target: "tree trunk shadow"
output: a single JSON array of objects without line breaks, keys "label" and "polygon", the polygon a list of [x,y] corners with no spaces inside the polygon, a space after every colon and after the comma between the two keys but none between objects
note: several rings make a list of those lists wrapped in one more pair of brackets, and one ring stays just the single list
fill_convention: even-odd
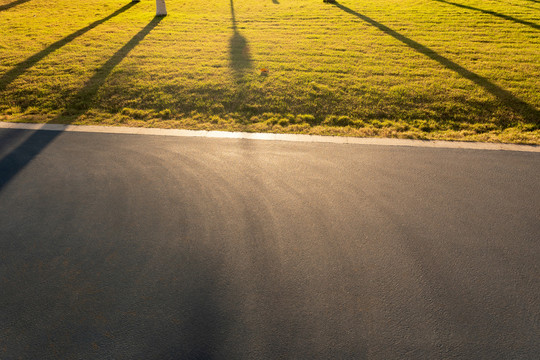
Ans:
[{"label": "tree trunk shadow", "polygon": [[58,41],[50,45],[43,50],[33,55],[17,65],[15,67],[8,71],[0,77],[0,91],[5,90],[9,84],[10,84],[30,68],[47,56],[71,42],[82,35],[93,29],[99,25],[126,11],[136,4],[132,2],[124,6],[107,16],[90,24],[87,26],[78,30]]},{"label": "tree trunk shadow", "polygon": [[528,26],[534,28],[532,29],[540,30],[540,25],[528,21],[522,20],[503,14],[488,10],[485,10],[477,8],[448,1],[444,0],[433,0],[443,3],[470,10],[476,11],[491,15],[502,19],[511,21],[520,24]]},{"label": "tree trunk shadow", "polygon": [[9,9],[18,5],[24,4],[25,3],[31,0],[17,0],[10,3],[4,5],[0,5],[0,11],[8,10]]},{"label": "tree trunk shadow", "polygon": [[412,49],[436,61],[448,69],[473,82],[497,98],[503,104],[517,114],[521,116],[524,121],[536,124],[540,122],[540,111],[530,104],[518,98],[510,92],[495,84],[486,78],[469,70],[441,55],[429,48],[403,35],[380,23],[343,5],[336,3],[335,6],[345,12],[357,17],[403,43]]}]

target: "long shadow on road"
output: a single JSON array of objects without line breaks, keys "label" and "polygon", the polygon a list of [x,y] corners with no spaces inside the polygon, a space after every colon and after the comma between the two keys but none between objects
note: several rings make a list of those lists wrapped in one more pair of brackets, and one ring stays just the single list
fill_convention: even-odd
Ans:
[{"label": "long shadow on road", "polygon": [[[159,24],[163,17],[156,17],[141,30],[127,43],[120,49],[100,68],[96,72],[88,81],[82,89],[71,99],[64,112],[48,122],[56,123],[61,118],[67,116],[73,119],[82,114],[86,111],[89,103],[93,99],[108,76],[112,71],[129,53],[133,49]],[[63,132],[59,131],[52,131],[42,135],[39,131],[29,137],[15,149],[0,160],[0,190],[29,163],[59,135]]]},{"label": "long shadow on road", "polygon": [[488,79],[469,70],[441,55],[429,48],[403,35],[380,23],[343,5],[336,3],[335,6],[344,11],[359,18],[364,21],[396,39],[420,53],[436,61],[448,69],[471,81],[480,86],[493,95],[506,106],[515,112],[521,115],[524,120],[532,123],[536,123],[540,122],[540,111],[533,106],[516,97],[515,95],[493,83]]}]

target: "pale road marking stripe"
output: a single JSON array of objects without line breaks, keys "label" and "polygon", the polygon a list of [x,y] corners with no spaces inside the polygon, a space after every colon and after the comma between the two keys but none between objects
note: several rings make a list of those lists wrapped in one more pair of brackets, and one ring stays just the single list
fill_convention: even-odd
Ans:
[{"label": "pale road marking stripe", "polygon": [[499,150],[529,152],[540,152],[540,146],[530,145],[451,141],[437,141],[384,138],[367,138],[311,135],[291,134],[257,133],[192,130],[149,128],[126,127],[47,124],[13,123],[0,121],[0,128],[9,129],[40,130],[71,132],[122,134],[157,135],[162,136],[193,137],[261,140],[301,142],[348,144],[394,146],[460,149],[493,150]]}]

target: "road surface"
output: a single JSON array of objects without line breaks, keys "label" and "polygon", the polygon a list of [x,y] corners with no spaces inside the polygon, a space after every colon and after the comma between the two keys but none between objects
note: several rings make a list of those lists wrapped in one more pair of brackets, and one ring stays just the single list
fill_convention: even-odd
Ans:
[{"label": "road surface", "polygon": [[135,135],[39,132],[0,129],[0,355],[0,359],[467,359],[537,359],[540,352],[540,153],[305,143]]}]

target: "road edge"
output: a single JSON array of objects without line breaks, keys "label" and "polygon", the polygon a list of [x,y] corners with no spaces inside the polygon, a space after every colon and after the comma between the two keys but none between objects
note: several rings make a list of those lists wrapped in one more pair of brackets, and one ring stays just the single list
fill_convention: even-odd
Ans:
[{"label": "road edge", "polygon": [[0,129],[12,129],[72,132],[118,134],[129,134],[163,136],[217,138],[232,139],[301,142],[346,144],[390,146],[423,147],[434,148],[489,150],[532,152],[540,152],[540,146],[534,145],[504,144],[500,143],[465,142],[457,141],[425,140],[400,139],[388,138],[370,138],[293,134],[259,133],[216,131],[172,129],[128,127],[84,125],[46,124],[30,123],[13,123],[0,121]]}]

